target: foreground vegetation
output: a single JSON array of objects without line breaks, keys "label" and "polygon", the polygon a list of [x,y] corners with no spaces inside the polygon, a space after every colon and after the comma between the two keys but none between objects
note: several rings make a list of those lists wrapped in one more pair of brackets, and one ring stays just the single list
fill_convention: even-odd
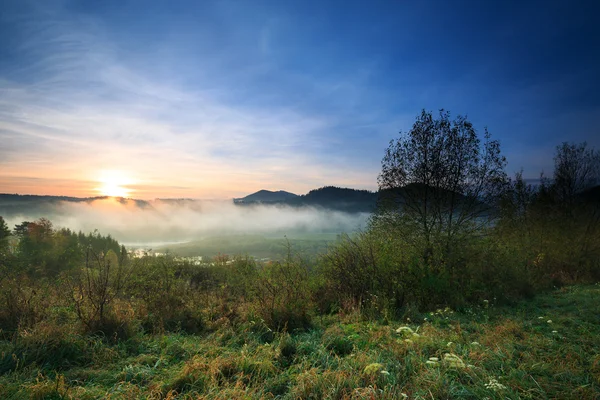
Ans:
[{"label": "foreground vegetation", "polygon": [[238,398],[423,399],[463,398],[472,399],[539,399],[543,398],[594,399],[600,396],[600,321],[597,314],[600,285],[567,287],[509,308],[495,306],[493,299],[455,312],[448,309],[413,314],[402,323],[368,322],[356,313],[318,319],[313,328],[300,332],[272,332],[260,319],[249,316],[247,320],[237,320],[225,317],[211,322],[201,336],[176,333],[161,335],[137,335],[116,343],[110,343],[98,336],[87,336],[61,330],[45,324],[20,333],[14,340],[2,342],[0,365],[0,398],[65,398],[86,399],[103,398],[124,399],[195,398],[218,399]]},{"label": "foreground vegetation", "polygon": [[451,119],[442,111],[438,120],[424,111],[408,135],[392,142],[384,158],[380,183],[380,203],[365,232],[341,237],[317,258],[300,255],[289,241],[278,261],[260,262],[248,256],[218,255],[199,264],[170,256],[132,255],[112,237],[57,229],[46,219],[19,224],[11,231],[0,216],[0,398],[330,398],[565,398],[590,399],[599,397],[600,374],[598,301],[600,274],[600,206],[599,191],[600,153],[584,145],[564,144],[557,148],[553,180],[543,178],[536,188],[527,184],[520,174],[508,181],[498,143],[487,135],[483,146],[466,118]]}]

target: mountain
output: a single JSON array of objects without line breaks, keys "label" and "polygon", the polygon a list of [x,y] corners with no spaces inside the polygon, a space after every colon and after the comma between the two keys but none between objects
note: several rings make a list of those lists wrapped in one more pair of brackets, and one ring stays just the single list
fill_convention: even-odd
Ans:
[{"label": "mountain", "polygon": [[264,203],[268,203],[276,205],[285,205],[293,207],[311,206],[340,211],[351,212],[372,212],[376,206],[378,195],[379,194],[365,190],[359,190],[348,188],[341,188],[332,186],[328,186],[312,190],[306,194],[298,196],[287,192],[272,192],[264,190],[255,193],[240,199],[234,199],[234,203],[238,205],[248,205]]},{"label": "mountain", "polygon": [[282,190],[278,191],[261,190],[245,197],[241,198],[234,199],[235,204],[254,203],[269,203],[284,202],[290,199],[298,197],[298,195],[288,192]]}]

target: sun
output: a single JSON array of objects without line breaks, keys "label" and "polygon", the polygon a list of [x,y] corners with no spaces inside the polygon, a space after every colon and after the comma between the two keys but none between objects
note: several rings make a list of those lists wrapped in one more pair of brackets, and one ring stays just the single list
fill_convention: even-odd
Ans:
[{"label": "sun", "polygon": [[130,194],[130,190],[117,184],[105,183],[102,187],[98,188],[98,190],[102,196],[117,197],[126,197]]},{"label": "sun", "polygon": [[98,179],[100,186],[95,189],[101,196],[116,197],[128,197],[132,191],[132,190],[126,186],[132,182],[132,180],[128,178],[121,171],[103,171]]}]

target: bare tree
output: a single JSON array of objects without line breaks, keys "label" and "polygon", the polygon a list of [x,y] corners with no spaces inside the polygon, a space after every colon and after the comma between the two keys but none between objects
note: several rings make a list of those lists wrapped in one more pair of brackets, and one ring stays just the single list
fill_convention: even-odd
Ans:
[{"label": "bare tree", "polygon": [[423,110],[408,133],[401,133],[399,138],[391,141],[382,161],[382,170],[378,178],[381,199],[379,212],[373,221],[404,228],[403,233],[406,237],[423,244],[423,257],[427,263],[437,247],[447,254],[456,242],[482,231],[496,217],[495,208],[499,196],[505,188],[508,181],[504,168],[506,164],[505,158],[501,155],[499,142],[492,139],[485,128],[483,144],[470,121],[461,115],[451,121],[449,112],[441,110],[437,119],[429,112]]},{"label": "bare tree", "polygon": [[120,296],[125,285],[128,281],[131,270],[126,264],[123,259],[119,260],[116,254],[111,250],[106,254],[98,254],[89,248],[86,254],[86,263],[80,274],[72,281],[70,295],[79,319],[89,331],[102,330],[105,324],[108,312],[114,300]]}]

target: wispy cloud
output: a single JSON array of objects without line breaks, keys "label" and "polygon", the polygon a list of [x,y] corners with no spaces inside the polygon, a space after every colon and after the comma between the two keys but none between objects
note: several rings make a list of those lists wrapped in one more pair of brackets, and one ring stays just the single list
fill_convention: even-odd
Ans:
[{"label": "wispy cloud", "polygon": [[[329,184],[350,184],[358,186],[373,186],[375,174],[347,170],[327,171],[328,163],[317,157],[331,150],[332,143],[325,135],[339,123],[335,117],[308,113],[285,104],[260,107],[229,100],[228,87],[208,88],[211,82],[203,82],[192,87],[185,87],[177,77],[177,69],[158,75],[154,64],[151,69],[142,67],[156,61],[142,53],[121,55],[118,46],[106,39],[108,35],[101,23],[93,19],[76,17],[59,8],[51,13],[39,11],[21,24],[24,39],[20,49],[24,57],[36,60],[20,75],[0,80],[0,136],[10,144],[2,160],[4,178],[13,174],[44,177],[49,185],[65,172],[79,180],[94,180],[93,174],[102,169],[120,170],[135,177],[151,193],[167,194],[159,188],[176,184],[193,190],[181,189],[189,196],[231,196],[262,187],[278,187],[303,192],[314,186]],[[260,51],[267,51],[269,30],[261,32]]]}]

